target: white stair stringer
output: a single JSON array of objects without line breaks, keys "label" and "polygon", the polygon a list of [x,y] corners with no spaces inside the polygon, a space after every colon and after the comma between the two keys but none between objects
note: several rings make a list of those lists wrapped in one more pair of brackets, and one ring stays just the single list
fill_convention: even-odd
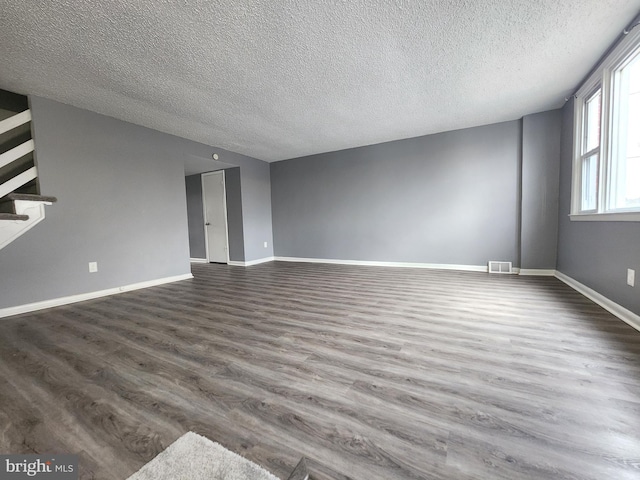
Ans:
[{"label": "white stair stringer", "polygon": [[0,250],[25,233],[39,223],[45,218],[45,205],[51,205],[51,202],[39,201],[14,200],[15,210],[16,214],[29,216],[28,220],[0,220]]}]

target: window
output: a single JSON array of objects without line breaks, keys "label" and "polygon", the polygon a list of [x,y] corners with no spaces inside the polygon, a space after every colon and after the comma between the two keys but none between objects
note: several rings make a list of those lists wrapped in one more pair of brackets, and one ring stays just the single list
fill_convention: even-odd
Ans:
[{"label": "window", "polygon": [[575,140],[571,216],[572,220],[623,220],[640,221],[640,27],[624,39],[577,92],[575,106]]},{"label": "window", "polygon": [[614,120],[613,124],[617,126],[614,130],[615,135],[612,144],[612,185],[610,203],[613,209],[640,208],[640,55],[637,51],[635,56],[625,65],[615,72],[614,83],[613,112]]},{"label": "window", "polygon": [[601,88],[599,87],[592,95],[586,99],[584,107],[584,123],[583,127],[584,133],[582,144],[582,153],[580,162],[581,176],[581,211],[586,212],[593,212],[597,210],[598,185],[598,173],[600,161],[600,137],[601,105]]}]

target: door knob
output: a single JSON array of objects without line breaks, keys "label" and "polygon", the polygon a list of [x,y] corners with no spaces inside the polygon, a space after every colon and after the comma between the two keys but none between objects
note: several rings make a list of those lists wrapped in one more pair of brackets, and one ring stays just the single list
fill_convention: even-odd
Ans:
[{"label": "door knob", "polygon": [[208,226],[211,224],[208,222],[206,222],[205,225]]}]

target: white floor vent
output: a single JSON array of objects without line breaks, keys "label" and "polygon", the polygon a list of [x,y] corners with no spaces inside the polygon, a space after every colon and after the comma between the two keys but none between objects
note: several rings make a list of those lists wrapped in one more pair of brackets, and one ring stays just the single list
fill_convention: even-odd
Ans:
[{"label": "white floor vent", "polygon": [[512,262],[500,261],[489,261],[489,265],[488,270],[489,273],[494,273],[509,274],[513,273],[512,268]]}]

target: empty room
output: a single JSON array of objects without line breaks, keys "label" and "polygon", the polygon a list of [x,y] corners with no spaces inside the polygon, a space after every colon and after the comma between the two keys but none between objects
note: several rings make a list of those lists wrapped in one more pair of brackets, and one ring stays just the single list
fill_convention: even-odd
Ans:
[{"label": "empty room", "polygon": [[0,479],[381,480],[408,479],[449,480],[640,479],[640,271],[640,2],[636,0],[443,1],[381,0],[362,1],[174,0],[63,1],[6,0],[0,12]]}]

